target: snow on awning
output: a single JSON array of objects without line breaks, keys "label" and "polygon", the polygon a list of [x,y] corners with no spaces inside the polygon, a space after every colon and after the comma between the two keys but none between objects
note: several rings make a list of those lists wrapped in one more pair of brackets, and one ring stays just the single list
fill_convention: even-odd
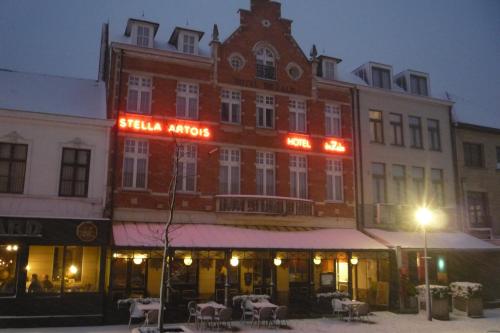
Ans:
[{"label": "snow on awning", "polygon": [[[473,250],[500,250],[500,247],[494,245],[464,233],[460,232],[428,232],[427,234],[428,248],[433,249]],[[419,249],[423,248],[424,240],[422,232],[389,231],[377,229],[365,229],[365,232],[389,247],[396,247],[398,246],[404,249]]]},{"label": "snow on awning", "polygon": [[[202,224],[183,224],[181,225],[172,225],[169,238],[172,247],[183,248],[222,248],[245,249],[313,249],[324,250],[345,249],[358,250],[379,249],[388,249],[382,244],[354,229],[321,229],[306,231],[272,231],[251,229],[231,226]],[[113,226],[113,234],[115,246],[134,247],[163,247],[164,225],[159,223],[143,223],[115,222]]]}]

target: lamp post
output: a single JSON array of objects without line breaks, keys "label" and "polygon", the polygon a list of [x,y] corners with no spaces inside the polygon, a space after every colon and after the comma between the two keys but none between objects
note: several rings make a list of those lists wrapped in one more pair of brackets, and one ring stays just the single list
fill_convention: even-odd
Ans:
[{"label": "lamp post", "polygon": [[353,290],[353,298],[354,300],[358,299],[358,287],[357,270],[358,258],[355,256],[353,256],[350,260],[351,265],[353,265],[354,269],[354,275],[353,279],[354,283]]},{"label": "lamp post", "polygon": [[426,297],[426,307],[427,319],[432,322],[431,305],[431,296],[429,283],[428,266],[427,242],[426,226],[431,222],[432,216],[432,212],[427,208],[423,207],[418,209],[415,214],[416,219],[421,226],[423,230],[424,236],[424,267],[425,275]]}]

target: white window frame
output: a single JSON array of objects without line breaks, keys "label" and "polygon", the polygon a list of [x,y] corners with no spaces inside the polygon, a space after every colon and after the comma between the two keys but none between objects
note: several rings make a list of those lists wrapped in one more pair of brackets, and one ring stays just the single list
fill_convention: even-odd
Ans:
[{"label": "white window frame", "polygon": [[[276,157],[274,152],[264,151],[256,151],[256,170],[262,170],[262,191],[259,191],[259,189],[256,185],[256,192],[258,195],[275,196],[276,194]],[[272,171],[272,180],[268,178],[268,171]],[[272,189],[268,192],[269,186],[272,181]],[[256,181],[257,186],[257,180]]]},{"label": "white window frame", "polygon": [[[187,193],[192,193],[196,192],[197,186],[197,145],[188,143],[182,143],[177,145],[179,150],[178,154],[179,154],[178,164],[177,191]],[[192,175],[194,180],[192,189],[188,188],[188,174],[187,176],[188,167],[187,167],[189,163],[194,164],[194,175]],[[175,164],[175,158],[174,161]]]},{"label": "white window frame", "polygon": [[336,62],[331,60],[323,60],[322,65],[322,73],[323,73],[322,77],[325,79],[330,80],[335,80],[335,75],[337,68],[336,69],[337,65]]},{"label": "white window frame", "polygon": [[[344,190],[343,185],[344,187],[343,172],[343,163],[342,159],[327,159],[326,171],[327,179],[326,185],[327,187],[326,200],[332,202],[344,202]],[[339,182],[340,189],[341,189],[339,197],[337,197],[336,188],[337,182]]]},{"label": "white window frame", "polygon": [[[274,129],[275,125],[275,107],[274,96],[266,95],[260,95],[260,94],[256,96],[256,127],[270,129]],[[271,115],[271,120],[272,124],[267,124],[267,115],[270,111]],[[261,114],[262,112],[262,120],[261,118]],[[262,122],[262,125],[258,124]]]},{"label": "white window frame", "polygon": [[[178,81],[177,86],[176,93],[176,116],[177,118],[198,120],[199,115],[199,87],[197,83],[183,82]],[[190,110],[189,106],[192,101],[195,101],[195,114],[190,114]],[[180,99],[184,99],[184,108],[182,109],[179,102]]]},{"label": "white window frame", "polygon": [[[151,114],[152,90],[152,78],[150,77],[131,74],[129,77],[128,82],[127,105],[127,112],[131,112],[141,114]],[[141,107],[146,96],[148,96],[147,106],[147,110],[142,110]],[[131,97],[133,93],[137,94],[135,103],[133,102]]]},{"label": "white window frame", "polygon": [[[147,189],[148,183],[149,152],[149,144],[148,140],[143,140],[131,138],[125,138],[124,143],[124,154],[122,172],[122,187],[128,189],[140,189],[144,190]],[[138,162],[141,160],[145,160],[145,167],[144,186],[137,186],[138,174]],[[132,184],[128,185],[124,183],[126,182],[125,176],[126,166],[125,168],[126,159],[133,159],[132,170]]]},{"label": "white window frame", "polygon": [[[224,167],[228,169],[226,173],[227,177],[226,181],[227,187],[226,189],[222,189],[222,173],[223,172],[219,171],[219,194],[239,194],[241,190],[241,153],[239,149],[229,148],[221,148],[219,152],[219,166],[221,170]],[[237,167],[237,180],[235,181],[232,176],[234,176],[232,170]],[[232,188],[236,183],[236,189]]]},{"label": "white window frame", "polygon": [[[177,48],[179,52],[187,54],[198,55],[198,35],[195,33],[185,31],[181,31],[178,36],[178,43]],[[193,43],[185,43],[185,37],[189,39],[192,38]]]},{"label": "white window frame", "polygon": [[[139,47],[143,47],[152,48],[153,46],[153,37],[154,27],[149,25],[141,24],[135,24],[133,30],[133,34],[132,39],[137,46]],[[144,35],[144,29],[147,29],[148,33]],[[142,33],[140,33],[141,28],[142,29]]]},{"label": "white window frame", "polygon": [[307,133],[307,110],[306,101],[301,99],[289,98],[289,128],[291,132],[303,133]]},{"label": "white window frame", "polygon": [[[325,136],[340,137],[342,136],[342,126],[341,109],[341,105],[333,104],[329,104],[325,104],[325,110],[324,108],[325,116]],[[335,125],[337,121],[338,126]],[[337,126],[337,130],[335,129]],[[330,126],[330,131],[329,129]]]},{"label": "white window frame", "polygon": [[[289,158],[290,183],[290,196],[295,198],[308,199],[308,179],[307,160],[307,156],[303,155],[297,155],[291,154]],[[300,195],[301,191],[300,180],[300,174],[305,174],[305,187],[303,196]],[[294,181],[293,176],[295,173],[295,184],[293,184]],[[293,191],[295,187],[295,192]]]},{"label": "white window frame", "polygon": [[[239,91],[226,89],[222,89],[221,94],[221,122],[233,124],[241,124],[241,92]],[[223,119],[222,111],[223,107],[223,103],[228,105],[228,120]],[[236,112],[237,114],[237,119],[234,121],[233,117]]]}]

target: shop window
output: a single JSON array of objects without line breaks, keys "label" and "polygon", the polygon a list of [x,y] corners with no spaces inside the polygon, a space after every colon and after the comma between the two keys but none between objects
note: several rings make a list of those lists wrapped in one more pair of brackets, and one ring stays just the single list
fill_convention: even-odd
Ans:
[{"label": "shop window", "polygon": [[22,144],[0,143],[0,193],[14,193],[21,194],[24,190],[24,186],[26,165],[28,145]]},{"label": "shop window", "polygon": [[99,292],[100,258],[100,247],[64,246],[30,246],[29,250],[28,263],[26,267],[28,274],[29,280],[26,284],[26,292],[30,294],[53,293],[60,293],[61,289],[68,293],[83,292]]},{"label": "shop window", "polygon": [[184,263],[183,259],[175,259],[172,261],[171,272],[171,281],[172,285],[196,285],[197,281],[197,273],[198,269],[197,260],[193,260],[192,264],[188,266]]},{"label": "shop window", "polygon": [[293,282],[300,283],[304,283],[309,281],[309,263],[307,259],[298,258],[294,258],[289,260],[289,280],[292,284]]},{"label": "shop window", "polygon": [[0,296],[10,296],[15,295],[16,291],[17,278],[16,274],[17,270],[17,254],[19,250],[19,246],[15,244],[10,245],[0,245]]},{"label": "shop window", "polygon": [[89,174],[90,164],[90,150],[83,149],[63,148],[61,167],[59,195],[69,197],[87,197],[88,191]]},{"label": "shop window", "polygon": [[338,259],[337,264],[336,270],[337,272],[337,290],[343,292],[347,292],[348,288],[348,266],[347,259]]},{"label": "shop window", "polygon": [[[227,269],[225,261],[225,259],[219,259],[217,260],[216,261],[216,284],[219,285],[224,285],[226,280]],[[238,266],[234,267],[230,265],[229,264],[230,269],[229,270],[229,284],[232,285],[239,285],[239,271]]]}]

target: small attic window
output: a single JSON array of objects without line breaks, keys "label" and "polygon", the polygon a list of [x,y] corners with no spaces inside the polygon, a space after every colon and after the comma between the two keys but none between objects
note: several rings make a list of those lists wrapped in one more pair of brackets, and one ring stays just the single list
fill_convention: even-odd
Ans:
[{"label": "small attic window", "polygon": [[179,33],[178,44],[178,50],[183,53],[190,54],[198,54],[198,48],[197,37],[198,37],[195,33],[191,33],[186,31],[183,31]]},{"label": "small attic window", "polygon": [[152,29],[148,26],[141,25],[137,25],[136,28],[137,29],[136,34],[136,42],[137,46],[142,47],[150,47],[151,33]]},{"label": "small attic window", "polygon": [[386,89],[391,89],[391,77],[390,70],[385,68],[372,66],[372,86],[374,87]]},{"label": "small attic window", "polygon": [[323,73],[322,77],[328,80],[334,80],[335,78],[335,70],[336,64],[334,61],[328,60],[323,60],[322,63],[322,73]]},{"label": "small attic window", "polygon": [[419,95],[428,96],[427,79],[425,76],[416,75],[411,73],[410,77],[410,81],[411,93]]}]

